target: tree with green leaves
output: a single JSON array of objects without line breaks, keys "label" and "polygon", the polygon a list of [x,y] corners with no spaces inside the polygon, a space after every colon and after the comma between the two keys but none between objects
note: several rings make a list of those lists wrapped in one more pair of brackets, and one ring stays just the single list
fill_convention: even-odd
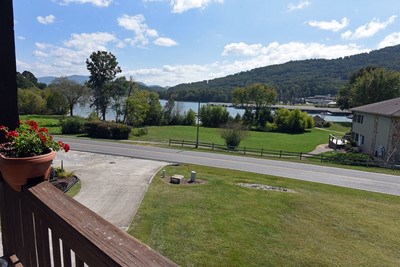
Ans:
[{"label": "tree with green leaves", "polygon": [[50,89],[65,98],[69,108],[70,116],[73,116],[73,110],[76,104],[85,104],[88,100],[90,95],[90,91],[88,87],[77,82],[69,79],[66,77],[60,77],[53,80],[49,86]]},{"label": "tree with green leaves", "polygon": [[173,117],[173,113],[175,105],[175,102],[172,96],[170,96],[170,97],[166,103],[165,104],[162,110],[162,124],[165,125],[169,125],[171,122]]},{"label": "tree with green leaves", "polygon": [[270,105],[274,103],[276,98],[276,92],[275,88],[259,83],[255,83],[243,88],[239,88],[235,89],[232,93],[232,101],[234,105],[243,107],[247,110],[253,112],[254,110],[254,123],[258,126],[265,126],[265,118],[263,117],[266,113],[265,114],[265,109]]},{"label": "tree with green leaves", "polygon": [[46,100],[45,102],[44,96],[43,98],[39,89],[18,89],[18,109],[20,114],[44,114],[46,105]]},{"label": "tree with green leaves", "polygon": [[61,92],[54,90],[50,89],[48,94],[46,98],[46,104],[47,110],[50,114],[57,115],[63,115],[67,114],[69,109],[69,105],[66,98]]},{"label": "tree with green leaves", "polygon": [[146,115],[145,119],[143,123],[144,125],[155,126],[160,125],[162,117],[162,107],[160,103],[158,94],[154,92],[150,92],[149,91],[148,96],[149,109]]},{"label": "tree with green leaves", "polygon": [[194,126],[196,123],[196,112],[194,110],[190,109],[189,108],[189,112],[188,110],[184,115],[183,125],[192,126]]},{"label": "tree with green leaves", "polygon": [[87,69],[88,69],[90,73],[89,80],[86,84],[93,90],[93,101],[92,105],[99,111],[101,115],[103,120],[105,120],[105,116],[108,108],[111,102],[112,93],[111,88],[108,84],[115,79],[117,73],[121,73],[121,68],[119,67],[115,56],[110,52],[102,51],[92,52],[89,59],[86,60]]},{"label": "tree with green leaves", "polygon": [[130,96],[131,91],[133,87],[131,83],[133,81],[129,81],[123,76],[118,78],[113,81],[106,84],[106,86],[111,95],[110,107],[114,111],[115,115],[115,120],[116,122],[120,121],[120,116],[122,116],[126,114],[126,98]]},{"label": "tree with green leaves", "polygon": [[366,67],[368,68],[361,69],[350,77],[348,84],[341,88],[338,93],[337,102],[338,106],[342,109],[347,109],[368,104],[382,101],[398,97],[400,96],[400,72],[396,71],[389,71],[383,68],[371,67]]},{"label": "tree with green leaves", "polygon": [[131,126],[141,126],[143,123],[150,108],[149,101],[148,102],[149,96],[149,92],[147,91],[142,91],[136,90],[127,98],[126,103],[127,114],[126,123]]},{"label": "tree with green leaves", "polygon": [[227,123],[229,119],[229,113],[225,107],[219,106],[218,106],[205,105],[201,106],[200,111],[199,111],[202,124],[205,127],[218,127],[223,124]]}]

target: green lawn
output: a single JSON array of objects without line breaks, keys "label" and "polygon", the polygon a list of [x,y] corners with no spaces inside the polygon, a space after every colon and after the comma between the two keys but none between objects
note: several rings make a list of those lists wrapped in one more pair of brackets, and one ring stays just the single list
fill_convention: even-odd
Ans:
[{"label": "green lawn", "polygon": [[[283,150],[293,152],[308,152],[313,150],[317,145],[328,142],[330,130],[312,129],[302,134],[292,134],[268,132],[250,132],[249,136],[240,143],[240,147],[245,146],[249,148],[262,148],[270,150]],[[196,126],[153,126],[148,128],[148,135],[140,137],[132,137],[131,140],[142,141],[168,142],[169,139],[174,139],[190,141],[196,141]],[[214,143],[223,145],[224,141],[220,136],[217,128],[208,128],[200,127],[199,132],[199,141],[202,142]]]},{"label": "green lawn", "polygon": [[[252,131],[247,138],[242,141],[240,147],[246,146],[248,148],[262,148],[270,150],[281,150],[293,152],[308,152],[313,150],[317,145],[328,142],[329,133],[335,133],[339,131],[345,132],[350,129],[337,123],[333,123],[331,128],[317,129],[312,129],[302,134],[293,134],[266,132],[258,132]],[[148,135],[139,137],[133,136],[129,139],[136,141],[144,141],[163,142],[167,143],[169,139],[175,139],[191,141],[196,141],[196,126],[152,126],[148,128]],[[38,122],[39,126],[48,128],[51,134],[60,134],[60,119],[64,116],[46,115],[21,115],[20,120],[34,120]],[[199,141],[204,142],[220,144],[224,144],[224,140],[220,136],[217,128],[208,128],[200,127],[199,136]]]},{"label": "green lawn", "polygon": [[334,122],[336,123],[332,123],[331,127],[327,128],[331,131],[332,131],[344,134],[350,131],[351,129],[351,122]]},{"label": "green lawn", "polygon": [[[187,177],[191,170],[196,170],[198,178],[208,181],[205,185],[171,185],[161,180],[160,173],[156,175],[128,232],[176,262],[182,266],[398,266],[400,262],[400,197],[387,195],[263,175],[189,165],[171,166],[166,167],[167,174],[181,174]],[[234,185],[239,182],[258,183],[292,189],[296,193],[285,193],[244,188]]]},{"label": "green lawn", "polygon": [[64,117],[60,115],[20,115],[20,120],[35,120],[38,124],[41,127],[45,127],[49,130],[50,134],[61,134],[60,119]]}]

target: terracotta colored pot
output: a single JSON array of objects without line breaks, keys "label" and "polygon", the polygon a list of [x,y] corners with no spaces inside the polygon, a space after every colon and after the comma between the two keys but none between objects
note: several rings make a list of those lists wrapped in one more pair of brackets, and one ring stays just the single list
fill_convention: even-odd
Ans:
[{"label": "terracotta colored pot", "polygon": [[55,152],[51,151],[50,153],[42,155],[30,157],[20,158],[9,158],[4,156],[0,153],[0,172],[3,178],[15,191],[20,192],[21,190],[21,186],[26,184],[28,179],[43,176],[44,180],[48,180],[50,173],[52,160],[55,158]]}]

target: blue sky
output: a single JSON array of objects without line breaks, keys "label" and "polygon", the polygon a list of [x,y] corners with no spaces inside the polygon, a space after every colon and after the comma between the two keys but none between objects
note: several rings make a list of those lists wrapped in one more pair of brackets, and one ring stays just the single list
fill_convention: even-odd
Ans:
[{"label": "blue sky", "polygon": [[180,83],[206,80],[260,67],[289,61],[316,58],[336,58],[366,52],[393,45],[400,44],[400,2],[396,0],[381,0],[377,1],[365,0],[294,0],[290,1],[278,0],[14,0],[14,11],[17,63],[18,71],[30,70],[36,77],[48,76],[89,75],[85,62],[93,51],[102,50],[110,51],[116,56],[125,76],[150,85],[172,86]]}]

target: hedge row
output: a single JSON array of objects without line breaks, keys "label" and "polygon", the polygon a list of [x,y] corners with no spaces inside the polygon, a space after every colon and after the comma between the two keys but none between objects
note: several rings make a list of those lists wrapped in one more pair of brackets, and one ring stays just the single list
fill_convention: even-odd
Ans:
[{"label": "hedge row", "polygon": [[114,122],[93,121],[89,121],[84,123],[84,133],[85,133],[90,137],[96,138],[113,139],[128,139],[131,133],[132,129],[131,127],[123,124],[113,123]]},{"label": "hedge row", "polygon": [[358,153],[338,153],[336,154],[327,156],[323,161],[337,163],[347,165],[372,165],[373,163],[372,159],[369,155]]}]

